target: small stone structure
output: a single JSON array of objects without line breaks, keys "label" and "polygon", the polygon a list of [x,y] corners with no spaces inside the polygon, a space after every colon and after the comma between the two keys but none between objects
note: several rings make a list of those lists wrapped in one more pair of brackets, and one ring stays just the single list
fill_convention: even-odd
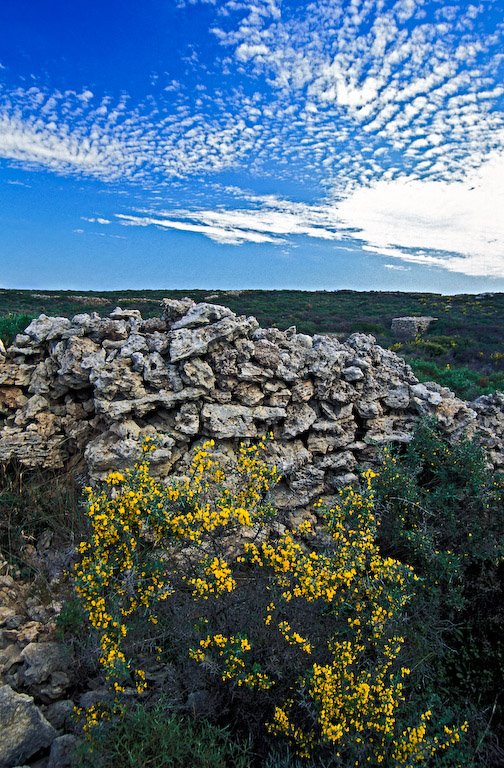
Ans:
[{"label": "small stone structure", "polygon": [[421,334],[426,332],[432,322],[439,318],[429,316],[405,316],[392,319],[391,330],[396,337],[402,340],[410,340]]},{"label": "small stone structure", "polygon": [[116,309],[105,319],[94,313],[67,318],[39,316],[0,357],[0,462],[15,458],[30,467],[61,467],[70,459],[84,462],[83,469],[93,480],[104,477],[109,470],[132,464],[139,455],[143,436],[158,434],[159,446],[153,456],[153,470],[162,475],[183,473],[195,445],[204,438],[215,438],[216,448],[230,455],[241,441],[272,431],[276,439],[268,450],[285,478],[275,492],[275,504],[293,508],[305,506],[322,493],[330,494],[355,478],[355,467],[374,461],[380,444],[408,441],[420,416],[435,415],[449,436],[479,430],[496,467],[504,467],[504,403],[501,396],[480,401],[475,409],[435,383],[420,384],[403,359],[377,345],[373,336],[355,333],[343,343],[329,336],[309,336],[290,330],[261,329],[254,317],[238,317],[226,307],[186,300],[163,300],[163,318],[142,319],[139,311]]}]

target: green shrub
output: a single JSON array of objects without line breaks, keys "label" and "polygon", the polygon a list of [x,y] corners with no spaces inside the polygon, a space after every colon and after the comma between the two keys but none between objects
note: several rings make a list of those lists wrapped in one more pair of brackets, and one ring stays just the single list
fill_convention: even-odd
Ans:
[{"label": "green shrub", "polygon": [[375,484],[381,524],[379,538],[382,551],[413,566],[422,584],[410,606],[410,619],[412,627],[410,653],[417,661],[426,689],[435,689],[462,707],[468,705],[483,731],[494,708],[493,726],[501,734],[502,699],[504,680],[504,476],[488,469],[482,449],[468,438],[452,443],[435,423],[425,422],[418,428],[412,441],[402,453],[385,450],[383,465]]},{"label": "green shrub", "polygon": [[18,333],[22,333],[30,323],[33,318],[33,315],[25,314],[16,314],[10,313],[0,317],[0,338],[6,346],[10,345]]},{"label": "green shrub", "polygon": [[447,367],[442,367],[431,361],[414,358],[408,361],[419,380],[424,382],[432,380],[450,389],[459,397],[466,400],[471,400],[482,395],[497,391],[504,391],[504,372],[495,372],[484,375],[479,371],[463,366],[451,367],[448,363]]},{"label": "green shrub", "polygon": [[228,729],[180,715],[170,710],[168,702],[162,699],[152,704],[137,702],[125,708],[121,717],[100,724],[93,732],[91,740],[82,740],[76,752],[75,768],[139,768],[145,766],[151,768],[249,768],[252,764],[252,753],[249,742],[232,738]]}]

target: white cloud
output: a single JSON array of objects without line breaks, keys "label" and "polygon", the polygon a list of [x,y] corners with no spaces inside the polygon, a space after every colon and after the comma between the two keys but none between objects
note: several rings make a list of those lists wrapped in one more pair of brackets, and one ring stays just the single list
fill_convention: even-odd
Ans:
[{"label": "white cloud", "polygon": [[[204,235],[210,239],[221,244],[238,245],[246,242],[261,243],[281,242],[279,238],[262,233],[256,230],[252,230],[238,226],[233,227],[229,224],[224,224],[217,214],[217,224],[212,224],[210,212],[206,216],[192,215],[191,220],[180,220],[168,218],[162,215],[159,217],[116,214],[121,223],[126,226],[140,226],[145,227],[153,225],[165,229],[195,233]],[[236,222],[239,223],[239,216],[235,216]],[[206,217],[208,223],[204,222]]]},{"label": "white cloud", "polygon": [[366,243],[369,250],[412,262],[436,265],[451,271],[472,275],[504,277],[504,219],[502,215],[504,208],[504,154],[489,159],[480,169],[462,182],[427,181],[406,178],[377,183],[368,188],[358,190],[336,206],[335,213],[343,225],[359,228],[359,235]]},{"label": "white cloud", "polygon": [[[414,177],[384,180],[355,190],[342,200],[328,201],[316,206],[269,197],[248,196],[249,203],[256,207],[220,210],[166,211],[156,215],[116,215],[124,225],[135,226],[155,225],[167,230],[178,230],[200,233],[217,242],[238,245],[245,242],[266,243],[284,243],[292,237],[301,236],[327,241],[356,240],[365,250],[405,262],[434,266],[468,275],[504,277],[504,154],[495,154],[477,172],[473,172],[463,181],[450,182],[423,180]],[[406,269],[402,264],[385,264],[387,269]]]},{"label": "white cloud", "polygon": [[102,217],[80,217],[83,218],[81,219],[90,223],[96,223],[102,225],[108,225],[112,223],[110,220]]}]

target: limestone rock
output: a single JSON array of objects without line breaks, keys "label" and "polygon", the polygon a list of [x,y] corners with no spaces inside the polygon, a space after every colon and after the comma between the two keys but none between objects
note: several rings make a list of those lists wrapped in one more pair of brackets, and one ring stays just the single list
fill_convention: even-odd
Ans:
[{"label": "limestone rock", "polygon": [[354,365],[343,369],[342,374],[343,379],[348,382],[355,382],[364,379],[364,374],[361,368]]},{"label": "limestone rock", "polygon": [[292,390],[292,400],[295,402],[306,402],[310,400],[313,396],[315,391],[313,383],[311,380],[307,379],[307,380],[297,382],[293,385]]},{"label": "limestone rock", "polygon": [[221,405],[206,403],[203,407],[202,412],[203,426],[205,433],[214,436],[219,439],[237,437],[243,438],[257,436],[257,430],[253,418],[253,409],[240,405]]},{"label": "limestone rock", "polygon": [[410,340],[416,338],[416,336],[427,331],[431,323],[438,318],[427,316],[406,316],[402,317],[392,318],[391,327],[393,335],[402,340]]},{"label": "limestone rock", "polygon": [[261,389],[257,384],[246,382],[240,382],[234,390],[234,395],[241,404],[249,406],[255,406],[260,404],[264,399],[264,394]]},{"label": "limestone rock", "polygon": [[[238,317],[226,307],[186,299],[163,301],[163,319],[142,320],[139,311],[118,308],[106,319],[95,313],[74,315],[73,319],[38,317],[7,351],[0,349],[0,462],[16,459],[29,467],[62,467],[67,460],[83,461],[93,480],[105,477],[108,471],[131,464],[139,457],[142,436],[157,434],[161,443],[152,456],[153,470],[159,474],[181,473],[193,444],[204,435],[216,439],[216,450],[233,450],[241,439],[253,439],[273,429],[277,448],[270,454],[286,478],[275,493],[282,506],[299,504],[322,486],[331,491],[361,463],[374,461],[380,443],[409,441],[416,422],[423,416],[434,416],[447,434],[455,440],[466,430],[477,435],[494,467],[504,467],[504,395],[479,400],[471,406],[456,398],[449,390],[433,383],[420,384],[407,364],[395,354],[378,346],[373,336],[355,332],[344,343],[334,337],[297,334],[296,329],[259,328],[255,318]],[[47,697],[57,688],[57,681],[38,683],[41,689],[48,684]]]},{"label": "limestone rock", "polygon": [[182,366],[183,376],[187,384],[197,387],[201,387],[205,389],[213,389],[215,382],[215,378],[214,373],[210,365],[204,360],[200,358],[192,358],[192,359],[185,361]]},{"label": "limestone rock", "polygon": [[171,327],[172,331],[183,328],[193,328],[214,323],[225,318],[236,317],[231,310],[223,306],[206,303],[201,303],[197,304],[193,304],[182,318],[173,323]]},{"label": "limestone rock", "polygon": [[27,401],[27,398],[23,391],[20,387],[12,386],[7,386],[3,387],[0,387],[0,414],[15,410],[23,407]]},{"label": "limestone rock", "polygon": [[294,437],[308,430],[311,425],[317,420],[317,412],[306,403],[294,403],[286,408],[286,417],[284,425],[283,434],[287,437]]},{"label": "limestone rock", "polygon": [[170,332],[170,360],[174,362],[190,357],[198,356],[205,353],[211,343],[219,339],[227,339],[231,341],[239,335],[245,335],[255,328],[258,324],[255,318],[237,318],[231,313],[214,323],[194,328],[190,326],[178,328]]},{"label": "limestone rock", "polygon": [[20,652],[26,666],[22,674],[23,683],[32,690],[35,685],[45,684],[45,693],[49,694],[51,682],[57,690],[55,695],[50,695],[49,698],[57,698],[65,687],[69,686],[70,680],[68,674],[70,659],[63,651],[61,644],[54,642],[31,642]]},{"label": "limestone rock", "polygon": [[89,385],[90,371],[103,366],[105,355],[97,343],[86,337],[73,337],[65,343],[62,353],[56,355],[59,365],[58,375],[62,383],[67,386],[76,389],[85,387]]},{"label": "limestone rock", "polygon": [[19,364],[5,361],[3,362],[0,361],[0,385],[21,386],[28,386],[32,374],[35,369],[34,365],[23,363]]},{"label": "limestone rock", "polygon": [[165,299],[161,302],[162,314],[163,318],[167,325],[169,325],[175,320],[185,315],[196,303],[190,298],[185,298],[180,300],[172,299]]},{"label": "limestone rock", "polygon": [[409,388],[406,384],[389,389],[384,399],[384,404],[393,409],[403,409],[407,408],[410,402],[410,397]]},{"label": "limestone rock", "polygon": [[57,734],[55,730],[47,721],[34,703],[33,698],[27,695],[17,693],[8,685],[1,685],[0,690],[0,768],[7,768],[22,763],[42,748],[49,746]]},{"label": "limestone rock", "polygon": [[33,320],[25,330],[25,334],[37,343],[48,341],[54,339],[71,326],[71,322],[68,318],[60,317],[49,317],[42,313],[38,319]]},{"label": "limestone rock", "polygon": [[76,737],[71,734],[65,734],[57,737],[52,743],[47,768],[69,768],[75,764],[73,757],[77,741]]},{"label": "limestone rock", "polygon": [[115,320],[131,320],[129,319],[141,320],[141,314],[139,310],[133,309],[122,309],[121,307],[117,307],[110,313],[110,317]]}]

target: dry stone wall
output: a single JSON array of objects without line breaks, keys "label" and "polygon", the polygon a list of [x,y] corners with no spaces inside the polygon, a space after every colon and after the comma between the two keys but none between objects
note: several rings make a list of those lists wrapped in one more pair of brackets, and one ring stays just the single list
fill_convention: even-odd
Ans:
[{"label": "dry stone wall", "polygon": [[210,436],[224,455],[234,450],[239,442],[272,431],[276,438],[269,451],[285,476],[274,500],[282,506],[304,506],[321,493],[328,493],[354,478],[357,465],[373,461],[381,444],[407,441],[419,417],[434,414],[449,435],[479,432],[495,467],[504,467],[504,395],[483,397],[470,406],[434,383],[420,384],[407,364],[397,355],[378,346],[372,336],[355,333],[344,342],[322,335],[309,336],[290,330],[261,329],[254,317],[238,317],[226,307],[187,300],[163,300],[161,319],[142,319],[139,311],[116,309],[105,319],[94,313],[67,318],[39,316],[7,350],[0,348],[0,463],[15,458],[28,466],[60,467],[69,461],[83,461],[90,478],[101,478],[111,469],[131,464],[138,456],[143,436],[157,434],[160,444],[153,457],[155,472],[182,474],[195,443]]}]

